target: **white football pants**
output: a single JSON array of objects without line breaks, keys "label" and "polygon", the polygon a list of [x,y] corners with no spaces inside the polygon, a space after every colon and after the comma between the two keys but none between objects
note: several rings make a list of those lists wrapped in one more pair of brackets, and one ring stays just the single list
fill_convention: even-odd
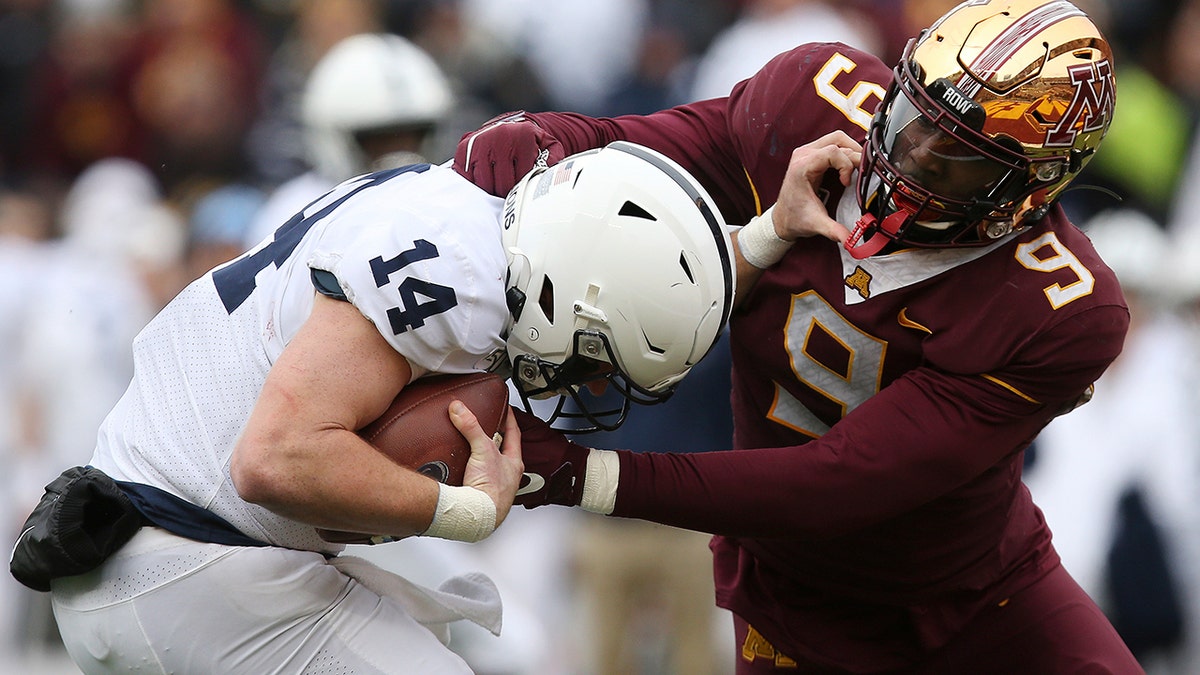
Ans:
[{"label": "white football pants", "polygon": [[447,622],[466,617],[498,633],[500,599],[487,577],[456,577],[436,591],[413,585],[358,558],[328,560],[317,553],[270,547],[233,547],[196,542],[147,526],[95,572],[53,581],[53,608],[68,653],[85,673],[130,672],[192,674],[238,673],[255,674],[470,674],[467,664],[444,645],[439,636],[448,639]]}]

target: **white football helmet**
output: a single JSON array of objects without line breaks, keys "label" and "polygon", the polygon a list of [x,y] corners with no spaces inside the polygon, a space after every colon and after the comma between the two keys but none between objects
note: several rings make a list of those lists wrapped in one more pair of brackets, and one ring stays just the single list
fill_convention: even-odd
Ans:
[{"label": "white football helmet", "polygon": [[[573,155],[548,168],[536,167],[511,190],[504,205],[503,239],[509,263],[506,293],[513,320],[507,339],[507,352],[513,367],[512,381],[529,409],[529,400],[563,394],[552,418],[583,417],[589,425],[573,431],[614,429],[624,421],[630,401],[649,404],[665,401],[685,375],[714,345],[729,318],[735,291],[734,257],[722,216],[705,189],[676,163],[649,148],[617,141],[603,148]],[[594,412],[580,386],[603,379],[623,397],[619,408]],[[576,410],[563,406],[571,400]]]},{"label": "white football helmet", "polygon": [[[305,142],[310,164],[329,180],[339,181],[375,169],[356,136],[363,134],[398,131],[411,131],[426,138],[451,109],[453,96],[449,83],[433,59],[416,45],[396,34],[356,34],[339,42],[315,66],[307,82],[302,102],[302,119],[305,126]],[[407,163],[423,161],[419,153],[414,153]]]}]

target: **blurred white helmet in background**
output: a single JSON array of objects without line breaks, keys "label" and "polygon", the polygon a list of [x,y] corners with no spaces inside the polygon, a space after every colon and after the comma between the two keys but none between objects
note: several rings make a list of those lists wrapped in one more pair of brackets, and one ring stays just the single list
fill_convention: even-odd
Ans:
[{"label": "blurred white helmet in background", "polygon": [[158,269],[174,267],[182,257],[186,243],[186,225],[180,213],[162,198],[157,179],[145,165],[130,159],[110,156],[91,164],[76,179],[65,197],[60,213],[61,228],[66,242],[93,257]]},{"label": "blurred white helmet in background", "polygon": [[[356,34],[339,42],[317,63],[309,77],[303,97],[302,108],[307,155],[314,169],[331,180],[338,181],[378,168],[359,142],[364,135],[407,132],[427,138],[453,106],[453,94],[447,79],[432,58],[413,43],[397,34]],[[423,161],[418,148],[410,150],[407,163]]]}]

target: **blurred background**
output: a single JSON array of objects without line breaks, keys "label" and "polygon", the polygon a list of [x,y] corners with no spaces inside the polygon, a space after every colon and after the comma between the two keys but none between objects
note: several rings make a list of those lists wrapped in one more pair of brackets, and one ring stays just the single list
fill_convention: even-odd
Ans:
[{"label": "blurred background", "polygon": [[[48,482],[64,468],[88,461],[100,421],[123,391],[131,375],[130,341],[147,320],[189,281],[247,249],[332,184],[367,169],[451,157],[459,136],[502,111],[559,109],[598,115],[642,113],[724,93],[777,53],[808,41],[844,41],[895,63],[906,39],[957,3],[940,0],[67,0],[0,0],[0,463],[0,538],[11,541]],[[1120,105],[1105,146],[1063,201],[1076,223],[1089,232],[1127,291],[1134,320],[1125,351],[1099,383],[1092,403],[1050,424],[1029,454],[1025,480],[1044,511],[1068,571],[1096,598],[1151,674],[1200,674],[1200,230],[1200,0],[1085,0],[1078,3],[1104,28],[1116,50]],[[515,512],[498,532],[480,545],[417,539],[353,551],[432,586],[456,570],[482,569],[493,576],[505,596],[505,630],[500,638],[462,628],[451,644],[483,675],[723,674],[733,672],[729,614],[714,608],[706,536],[642,523],[618,522],[564,509]],[[719,348],[664,410],[640,411],[619,434],[587,439],[599,447],[704,451],[729,445],[727,352]],[[28,590],[0,574],[0,670],[17,673],[76,673],[61,649],[46,596]]]}]

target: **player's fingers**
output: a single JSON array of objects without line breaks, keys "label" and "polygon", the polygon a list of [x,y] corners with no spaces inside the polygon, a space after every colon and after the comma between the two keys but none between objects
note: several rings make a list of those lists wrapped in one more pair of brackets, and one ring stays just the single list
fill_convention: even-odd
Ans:
[{"label": "player's fingers", "polygon": [[804,236],[819,236],[840,243],[849,235],[849,230],[829,216],[819,201],[799,211],[799,217],[804,223]]},{"label": "player's fingers", "polygon": [[448,409],[451,420],[454,425],[470,444],[473,453],[478,451],[485,452],[496,447],[494,441],[481,427],[476,416],[460,401],[456,400],[451,402]]},{"label": "player's fingers", "polygon": [[849,175],[849,172],[853,171],[854,164],[846,153],[847,149],[831,145],[824,148],[821,154],[821,159],[828,164],[825,169],[834,169],[841,175]]},{"label": "player's fingers", "polygon": [[840,244],[845,242],[850,234],[849,230],[843,225],[835,220],[826,218],[820,223],[818,235]]},{"label": "player's fingers", "polygon": [[813,146],[832,145],[861,152],[861,145],[842,130],[835,130],[817,139],[809,144]]},{"label": "player's fingers", "polygon": [[843,148],[842,153],[849,162],[841,169],[839,169],[839,176],[842,184],[848,186],[852,178],[853,172],[861,165],[862,155],[861,150],[855,150],[848,148]]},{"label": "player's fingers", "polygon": [[861,157],[861,153],[850,148],[846,148],[830,146],[831,150],[831,154],[829,158],[829,166],[838,172],[839,176],[839,181],[844,185],[848,186],[855,170],[859,165]]},{"label": "player's fingers", "polygon": [[518,461],[522,461],[521,430],[515,416],[510,409],[509,413],[505,415],[504,429],[502,433],[501,453],[506,456]]},{"label": "player's fingers", "polygon": [[855,150],[831,144],[821,145],[812,144],[795,149],[790,162],[791,169],[801,171],[807,180],[815,185],[822,180],[826,172],[831,169],[836,170],[844,185],[847,183],[852,172],[857,166]]}]

